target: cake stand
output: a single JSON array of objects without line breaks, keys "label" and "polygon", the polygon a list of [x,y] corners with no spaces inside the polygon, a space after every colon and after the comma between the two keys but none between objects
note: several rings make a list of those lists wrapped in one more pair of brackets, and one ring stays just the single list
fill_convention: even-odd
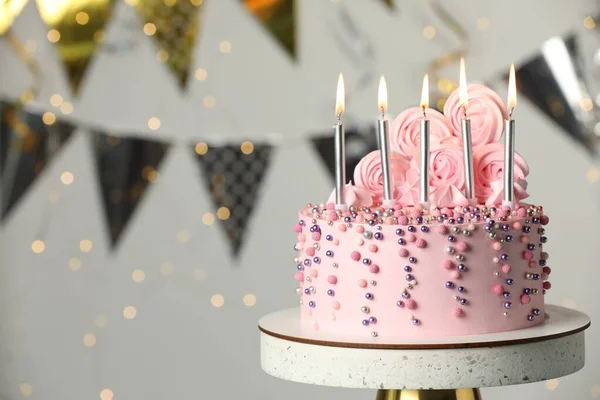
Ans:
[{"label": "cake stand", "polygon": [[542,381],[571,374],[583,368],[585,360],[584,332],[590,325],[589,316],[575,310],[547,305],[544,324],[516,331],[472,336],[427,338],[407,340],[395,340],[383,338],[344,338],[318,331],[303,331],[300,327],[300,312],[298,308],[276,312],[263,317],[259,322],[261,341],[261,366],[265,372],[280,379],[324,386],[378,389],[377,400],[405,399],[456,400],[482,399],[478,388],[521,384]]}]

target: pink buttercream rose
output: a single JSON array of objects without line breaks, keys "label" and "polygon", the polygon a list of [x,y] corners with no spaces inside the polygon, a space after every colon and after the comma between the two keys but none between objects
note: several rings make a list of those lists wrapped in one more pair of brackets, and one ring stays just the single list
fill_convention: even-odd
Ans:
[{"label": "pink buttercream rose", "polygon": [[[346,204],[350,205],[370,207],[373,203],[373,199],[368,190],[360,186],[349,184],[345,185],[344,189],[345,199]],[[328,203],[336,203],[336,189],[334,189],[331,194],[327,202]]]},{"label": "pink buttercream rose", "polygon": [[[502,135],[503,129],[503,121],[508,116],[502,100],[498,94],[486,86],[481,84],[469,84],[467,88],[468,94],[468,99],[467,116],[471,121],[471,127],[472,143],[474,148],[491,143],[497,143]],[[459,98],[458,88],[448,98],[444,106],[444,114],[448,120],[454,136],[461,138],[461,122],[464,117],[464,111]]]},{"label": "pink buttercream rose", "polygon": [[[420,144],[420,122],[423,118],[423,112],[421,108],[415,107],[406,110],[401,113],[393,120],[389,137],[391,150],[411,160],[418,152]],[[452,136],[452,129],[446,117],[436,110],[427,108],[426,113],[427,117],[430,121],[430,136],[431,140],[437,142],[444,138]]]},{"label": "pink buttercream rose", "polygon": [[[446,207],[465,206],[469,204],[463,193],[465,185],[464,166],[463,154],[461,148],[457,146],[452,142],[444,141],[444,143],[432,143],[430,155],[429,174],[430,202],[433,206],[442,207]],[[420,157],[414,157],[411,163],[411,170],[420,171],[419,167]]]},{"label": "pink buttercream rose", "polygon": [[[502,202],[504,194],[504,184],[503,180],[504,172],[504,145],[497,143],[492,143],[475,149],[473,155],[474,167],[475,189],[476,196],[479,202],[488,205],[497,205]],[[514,190],[515,200],[519,201],[528,197],[526,177],[529,175],[529,167],[521,155],[515,152],[514,175]]]},{"label": "pink buttercream rose", "polygon": [[411,168],[412,169],[407,170],[405,175],[405,179],[399,187],[399,198],[398,202],[403,206],[413,206],[419,203],[420,187],[420,178],[419,171]]},{"label": "pink buttercream rose", "polygon": [[[372,196],[375,202],[382,202],[384,196],[383,175],[381,165],[380,151],[376,150],[371,152],[361,159],[357,165],[354,172],[354,181],[355,185],[365,188]],[[393,198],[396,199],[399,197],[399,188],[405,178],[405,172],[409,166],[408,161],[403,157],[393,152],[390,152],[390,171],[392,182],[392,190]]]}]

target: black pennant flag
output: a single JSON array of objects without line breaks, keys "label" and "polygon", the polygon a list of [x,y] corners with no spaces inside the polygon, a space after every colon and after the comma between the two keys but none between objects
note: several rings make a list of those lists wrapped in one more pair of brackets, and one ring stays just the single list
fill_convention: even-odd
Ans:
[{"label": "black pennant flag", "polygon": [[245,230],[249,219],[257,201],[263,180],[268,167],[272,151],[272,146],[268,144],[253,144],[249,142],[245,142],[240,145],[211,146],[210,144],[200,143],[196,144],[195,149],[202,171],[203,178],[217,212],[217,216],[229,240],[233,255],[237,257],[243,243]]},{"label": "black pennant flag", "polygon": [[296,58],[296,7],[295,0],[281,0],[267,1],[241,0],[246,10],[254,16],[284,48],[292,58]]},{"label": "black pennant flag", "polygon": [[1,191],[1,217],[5,219],[27,190],[61,149],[70,137],[74,129],[72,125],[57,120],[54,114],[46,113],[43,117],[20,110],[14,106],[6,103],[0,103],[0,169]]},{"label": "black pennant flag", "polygon": [[159,166],[169,147],[166,143],[137,138],[118,137],[95,132],[94,141],[94,150],[106,217],[109,228],[112,246],[116,248],[121,234],[149,185],[157,179]]}]

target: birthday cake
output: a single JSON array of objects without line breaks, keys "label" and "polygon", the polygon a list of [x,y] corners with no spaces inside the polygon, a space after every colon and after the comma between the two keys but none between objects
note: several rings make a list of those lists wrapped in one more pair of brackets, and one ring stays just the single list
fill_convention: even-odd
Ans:
[{"label": "birthday cake", "polygon": [[294,229],[297,235],[295,266],[303,329],[356,337],[372,336],[401,338],[483,334],[521,329],[540,324],[544,321],[544,293],[550,289],[548,255],[543,250],[547,218],[541,206],[526,203],[528,166],[518,153],[514,154],[513,184],[514,200],[507,205],[504,192],[505,146],[499,142],[503,134],[503,122],[510,118],[499,95],[484,85],[472,84],[467,86],[469,102],[468,111],[471,127],[473,198],[465,197],[466,182],[461,120],[465,118],[458,91],[449,96],[442,112],[426,108],[426,118],[430,121],[429,146],[428,203],[420,202],[420,172],[419,168],[420,120],[424,118],[423,109],[417,107],[404,111],[393,120],[389,132],[388,171],[391,182],[393,203],[386,202],[381,152],[377,150],[366,155],[356,166],[353,182],[343,185],[345,207],[337,206],[335,188],[328,201],[308,205],[300,210]]}]

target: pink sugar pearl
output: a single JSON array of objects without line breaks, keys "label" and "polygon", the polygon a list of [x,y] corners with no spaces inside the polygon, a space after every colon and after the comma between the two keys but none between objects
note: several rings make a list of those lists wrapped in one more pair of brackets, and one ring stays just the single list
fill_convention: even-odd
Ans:
[{"label": "pink sugar pearl", "polygon": [[523,251],[522,256],[525,260],[532,260],[533,258],[533,253],[530,251]]},{"label": "pink sugar pearl", "polygon": [[542,225],[547,225],[549,222],[549,217],[545,215],[543,215],[540,217],[540,221]]},{"label": "pink sugar pearl", "polygon": [[333,285],[337,284],[338,280],[338,278],[334,275],[330,275],[327,279],[328,283]]},{"label": "pink sugar pearl", "polygon": [[295,273],[295,280],[299,282],[302,282],[304,280],[304,276],[303,272],[299,272],[301,271]]},{"label": "pink sugar pearl", "polygon": [[342,224],[340,224],[339,226],[338,224],[338,228],[341,232],[345,232],[347,230],[347,226]]},{"label": "pink sugar pearl", "polygon": [[475,229],[475,225],[471,223],[467,226],[467,230],[470,231],[474,231]]},{"label": "pink sugar pearl", "polygon": [[386,217],[384,221],[385,221],[385,224],[389,225],[393,224],[393,218],[391,217]]},{"label": "pink sugar pearl", "polygon": [[309,271],[309,275],[314,278],[318,276],[318,271],[316,269],[312,269]]},{"label": "pink sugar pearl", "polygon": [[374,253],[378,251],[378,246],[374,244],[370,244],[368,247],[368,249],[369,251]]},{"label": "pink sugar pearl", "polygon": [[358,238],[356,241],[356,242],[358,246],[362,246],[364,244],[364,240],[362,238]]},{"label": "pink sugar pearl", "polygon": [[361,257],[361,254],[357,251],[353,251],[351,254],[351,259],[355,261],[359,261]]},{"label": "pink sugar pearl", "polygon": [[443,225],[439,225],[436,229],[438,233],[442,234],[443,235],[447,234],[449,231],[447,227]]},{"label": "pink sugar pearl", "polygon": [[358,233],[363,233],[365,229],[364,228],[363,226],[359,225],[357,227],[356,225],[355,231]]},{"label": "pink sugar pearl", "polygon": [[446,269],[450,269],[454,268],[454,263],[450,260],[444,260],[443,265],[444,268]]},{"label": "pink sugar pearl", "polygon": [[543,266],[542,272],[545,274],[550,275],[551,273],[551,268],[547,266],[545,266],[544,268]]},{"label": "pink sugar pearl", "polygon": [[374,264],[373,264],[369,266],[369,270],[370,272],[375,274],[379,272],[380,271],[380,267],[378,265]]},{"label": "pink sugar pearl", "polygon": [[408,217],[404,216],[400,216],[402,217],[398,217],[398,223],[401,225],[408,225],[409,221]]},{"label": "pink sugar pearl", "polygon": [[367,287],[367,281],[364,279],[359,279],[357,283],[359,287],[363,288]]},{"label": "pink sugar pearl", "polygon": [[336,213],[331,212],[326,215],[327,222],[328,221],[336,221],[338,218]]},{"label": "pink sugar pearl", "polygon": [[521,218],[523,218],[527,216],[527,210],[526,212],[525,208],[522,207],[517,210],[517,216]]},{"label": "pink sugar pearl", "polygon": [[316,241],[320,241],[321,235],[321,233],[319,232],[313,232],[312,235],[312,239]]},{"label": "pink sugar pearl", "polygon": [[411,243],[416,241],[416,236],[414,234],[410,233],[406,235],[405,238],[406,241]]},{"label": "pink sugar pearl", "polygon": [[544,283],[543,281],[543,288],[547,290],[551,289],[551,283],[549,281],[545,281]]},{"label": "pink sugar pearl", "polygon": [[529,261],[528,265],[530,269],[531,268],[536,268],[538,263],[535,261]]},{"label": "pink sugar pearl", "polygon": [[462,241],[461,241],[457,243],[456,247],[458,251],[464,252],[468,250],[468,244],[466,242]]},{"label": "pink sugar pearl", "polygon": [[452,312],[453,316],[459,318],[464,316],[464,311],[460,308],[454,308]]},{"label": "pink sugar pearl", "polygon": [[497,251],[503,250],[502,249],[502,244],[500,242],[496,241],[495,240],[492,244],[492,248]]},{"label": "pink sugar pearl", "polygon": [[332,304],[332,308],[336,310],[339,310],[340,309],[340,305],[339,301],[333,301]]},{"label": "pink sugar pearl", "polygon": [[306,254],[311,257],[314,256],[315,252],[315,249],[312,247],[308,247],[306,250]]},{"label": "pink sugar pearl", "polygon": [[418,240],[417,238],[416,244],[417,248],[422,248],[420,249],[427,247],[427,243],[424,239],[420,238]]},{"label": "pink sugar pearl", "polygon": [[417,304],[415,300],[411,299],[410,299],[405,302],[407,308],[412,310],[417,308]]},{"label": "pink sugar pearl", "polygon": [[523,294],[522,296],[521,294],[520,300],[522,304],[529,304],[531,300],[530,296],[525,294]]},{"label": "pink sugar pearl", "polygon": [[398,253],[400,257],[407,257],[409,253],[407,249],[403,248],[401,248]]},{"label": "pink sugar pearl", "polygon": [[395,217],[399,217],[404,216],[404,213],[400,210],[398,209],[394,211],[394,215]]},{"label": "pink sugar pearl", "polygon": [[512,224],[512,228],[518,231],[519,230],[523,227],[522,226],[521,222],[520,222],[517,221]]},{"label": "pink sugar pearl", "polygon": [[520,238],[520,242],[524,244],[526,244],[530,242],[530,238],[528,236],[522,235]]},{"label": "pink sugar pearl", "polygon": [[459,271],[455,270],[454,270],[450,272],[450,277],[453,279],[459,279],[460,277],[461,276]]},{"label": "pink sugar pearl", "polygon": [[298,223],[294,225],[294,228],[293,228],[296,233],[300,233],[302,230],[302,226]]},{"label": "pink sugar pearl", "polygon": [[511,266],[507,264],[506,264],[502,266],[501,269],[503,273],[507,274],[511,272]]},{"label": "pink sugar pearl", "polygon": [[359,223],[363,223],[364,221],[364,216],[360,215],[358,215],[356,219],[356,222]]},{"label": "pink sugar pearl", "polygon": [[492,290],[494,294],[498,295],[502,295],[504,291],[504,289],[502,285],[501,284],[497,284],[493,286]]}]

